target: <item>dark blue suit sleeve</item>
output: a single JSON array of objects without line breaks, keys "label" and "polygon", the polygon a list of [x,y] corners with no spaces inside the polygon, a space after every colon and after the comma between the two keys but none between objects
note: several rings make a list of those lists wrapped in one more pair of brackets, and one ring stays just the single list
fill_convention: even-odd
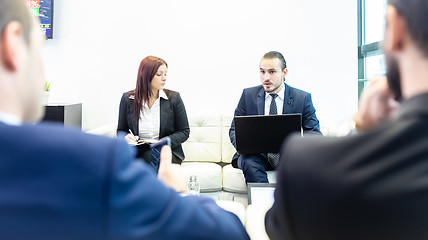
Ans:
[{"label": "dark blue suit sleeve", "polygon": [[[240,100],[237,107],[236,108],[234,114],[234,116],[244,116],[246,115],[245,104],[245,89],[242,93]],[[232,120],[231,126],[229,130],[229,137],[232,144],[235,148],[236,149],[235,131],[234,120]]]},{"label": "dark blue suit sleeve", "polygon": [[201,197],[181,197],[173,190],[163,185],[143,162],[132,160],[132,152],[125,142],[121,141],[120,145],[112,158],[110,176],[108,180],[108,187],[109,201],[106,205],[108,206],[108,218],[107,229],[112,230],[109,234],[112,239],[187,239],[250,239],[239,219],[234,215],[218,207],[213,200]]},{"label": "dark blue suit sleeve", "polygon": [[309,94],[308,93],[305,99],[304,107],[302,115],[302,126],[304,133],[308,133],[321,134],[319,122],[316,116],[316,111],[314,107],[312,102],[311,95]]}]

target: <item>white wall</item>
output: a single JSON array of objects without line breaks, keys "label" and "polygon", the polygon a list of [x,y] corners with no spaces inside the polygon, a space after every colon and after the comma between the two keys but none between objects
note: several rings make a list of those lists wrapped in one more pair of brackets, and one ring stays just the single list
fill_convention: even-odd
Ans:
[{"label": "white wall", "polygon": [[107,124],[116,124],[119,102],[122,93],[135,87],[138,66],[142,58],[148,55],[163,57],[169,64],[167,88],[180,91],[189,115],[199,113],[233,114],[243,88],[259,84],[258,64],[263,53],[275,49],[285,55],[289,71],[287,82],[291,85],[312,93],[314,105],[323,124],[331,125],[350,117],[357,107],[357,7],[355,1],[332,0],[325,1],[313,0],[266,0],[262,1],[242,0],[130,0],[124,1],[102,0],[55,0],[54,39],[45,42],[44,51],[46,79],[53,82],[50,102],[83,102],[83,129],[88,130]]}]

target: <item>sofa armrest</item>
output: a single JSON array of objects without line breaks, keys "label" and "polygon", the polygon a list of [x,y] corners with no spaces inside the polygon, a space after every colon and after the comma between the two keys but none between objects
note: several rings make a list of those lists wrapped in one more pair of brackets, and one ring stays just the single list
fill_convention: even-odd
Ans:
[{"label": "sofa armrest", "polygon": [[260,205],[252,204],[247,207],[246,214],[247,212],[246,221],[246,229],[251,239],[265,240],[269,240],[269,238],[266,233],[265,228],[265,217],[266,213],[271,207],[271,205]]}]

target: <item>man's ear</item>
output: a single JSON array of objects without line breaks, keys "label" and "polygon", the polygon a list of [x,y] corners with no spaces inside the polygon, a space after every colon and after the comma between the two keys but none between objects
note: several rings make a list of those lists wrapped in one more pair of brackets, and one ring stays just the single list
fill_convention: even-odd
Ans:
[{"label": "man's ear", "polygon": [[283,77],[285,78],[286,77],[288,73],[288,69],[286,67],[283,71]]},{"label": "man's ear", "polygon": [[11,21],[13,22],[8,23],[4,29],[1,39],[0,51],[1,61],[7,70],[16,71],[18,67],[20,53],[23,41],[24,41],[22,24],[16,21]]},{"label": "man's ear", "polygon": [[406,29],[406,25],[404,19],[398,12],[396,8],[390,5],[389,5],[387,9],[386,20],[386,28],[385,35],[384,48],[389,52],[393,52],[402,49],[405,38]]}]

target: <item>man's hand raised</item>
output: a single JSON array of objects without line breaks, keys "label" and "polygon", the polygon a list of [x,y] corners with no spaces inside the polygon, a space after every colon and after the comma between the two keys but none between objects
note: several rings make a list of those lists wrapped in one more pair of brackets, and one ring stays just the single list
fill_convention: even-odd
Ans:
[{"label": "man's hand raised", "polygon": [[365,131],[371,129],[388,120],[394,112],[395,112],[399,105],[394,99],[394,97],[390,89],[386,78],[378,78],[371,80],[369,85],[364,91],[361,97],[357,114],[353,117],[358,131]]},{"label": "man's hand raised", "polygon": [[159,168],[158,175],[159,180],[169,187],[172,188],[178,192],[187,192],[187,187],[185,182],[184,175],[182,172],[181,166],[178,164],[172,164],[172,154],[171,149],[168,145],[161,148],[160,159],[160,164]]}]

